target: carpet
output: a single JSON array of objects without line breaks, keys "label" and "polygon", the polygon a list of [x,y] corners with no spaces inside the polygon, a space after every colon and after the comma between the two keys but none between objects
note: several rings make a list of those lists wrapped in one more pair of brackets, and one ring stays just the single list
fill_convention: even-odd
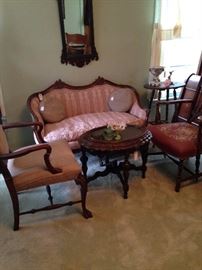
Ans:
[{"label": "carpet", "polygon": [[[11,202],[2,177],[0,182],[0,270],[46,270],[122,270],[126,269],[133,270],[202,270],[202,182],[184,187],[177,194],[174,190],[174,182],[177,170],[171,161],[167,159],[159,159],[149,161],[145,180],[141,178],[140,172],[130,171],[128,199],[123,199],[122,186],[116,176],[111,174],[106,177],[98,179],[90,183],[87,200],[87,205],[93,214],[93,218],[87,220],[82,217],[80,204],[51,211],[41,212],[31,215],[22,216],[20,220],[20,230],[16,232],[12,231],[13,217]],[[29,191],[29,196],[23,192],[20,197],[20,203],[23,209],[27,207],[46,203],[47,195],[45,189],[38,189]],[[78,198],[80,196],[78,187],[72,182],[53,186],[53,195],[55,200],[59,201],[66,197]],[[94,158],[90,158],[91,172],[98,166],[98,161]]]}]

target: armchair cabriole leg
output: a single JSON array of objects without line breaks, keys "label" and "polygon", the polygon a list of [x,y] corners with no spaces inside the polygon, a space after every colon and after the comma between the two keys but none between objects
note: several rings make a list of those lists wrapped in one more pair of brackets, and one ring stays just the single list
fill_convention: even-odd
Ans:
[{"label": "armchair cabriole leg", "polygon": [[83,216],[86,218],[91,218],[93,216],[91,212],[86,208],[86,204],[87,188],[87,182],[84,177],[83,175],[79,174],[79,175],[75,181],[76,181],[76,183],[80,185],[81,189],[80,192],[81,190],[81,201],[83,213]]}]

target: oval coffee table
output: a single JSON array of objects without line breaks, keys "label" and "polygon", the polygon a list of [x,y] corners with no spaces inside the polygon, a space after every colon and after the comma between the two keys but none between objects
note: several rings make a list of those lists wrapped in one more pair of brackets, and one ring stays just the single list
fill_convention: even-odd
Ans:
[{"label": "oval coffee table", "polygon": [[[81,154],[82,170],[84,175],[88,182],[95,180],[98,177],[103,177],[110,173],[116,174],[119,178],[123,186],[124,198],[128,198],[128,193],[129,187],[128,185],[129,171],[133,169],[142,171],[142,177],[145,177],[148,152],[148,147],[152,136],[149,130],[145,127],[139,127],[132,125],[128,125],[125,130],[121,131],[121,140],[105,140],[103,137],[103,132],[106,127],[101,127],[93,129],[89,131],[84,134],[79,138],[79,142],[81,147]],[[88,167],[87,163],[88,161],[88,157],[87,152],[100,158],[105,160],[105,166],[106,166],[104,171],[97,171],[93,176],[87,176]],[[141,154],[142,160],[142,165],[137,166],[129,162],[129,155],[134,152],[138,150]],[[120,162],[120,157],[123,157],[121,161]]]}]

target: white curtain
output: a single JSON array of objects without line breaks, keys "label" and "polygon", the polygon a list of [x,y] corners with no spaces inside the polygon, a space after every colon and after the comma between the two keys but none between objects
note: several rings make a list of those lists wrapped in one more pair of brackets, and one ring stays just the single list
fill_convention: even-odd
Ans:
[{"label": "white curtain", "polygon": [[176,73],[183,70],[183,77],[185,72],[189,73],[196,72],[202,47],[202,24],[201,22],[202,0],[155,0],[155,12],[152,42],[151,57],[150,66],[157,66],[162,65],[167,67],[171,67],[175,70],[176,66]]},{"label": "white curtain", "polygon": [[182,29],[180,18],[180,0],[156,0],[155,3],[155,13],[154,26],[152,40],[151,61],[151,66],[159,66],[161,61],[161,41],[164,40],[169,40],[177,38],[179,38],[181,34],[181,27]]}]

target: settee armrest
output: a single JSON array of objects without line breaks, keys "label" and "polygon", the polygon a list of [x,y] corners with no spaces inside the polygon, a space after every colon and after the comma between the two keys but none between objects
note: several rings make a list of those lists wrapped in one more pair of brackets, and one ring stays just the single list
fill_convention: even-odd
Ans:
[{"label": "settee armrest", "polygon": [[135,101],[132,106],[129,113],[145,121],[146,122],[148,118],[148,110],[145,108],[140,107],[140,105],[136,102],[138,101]]}]

